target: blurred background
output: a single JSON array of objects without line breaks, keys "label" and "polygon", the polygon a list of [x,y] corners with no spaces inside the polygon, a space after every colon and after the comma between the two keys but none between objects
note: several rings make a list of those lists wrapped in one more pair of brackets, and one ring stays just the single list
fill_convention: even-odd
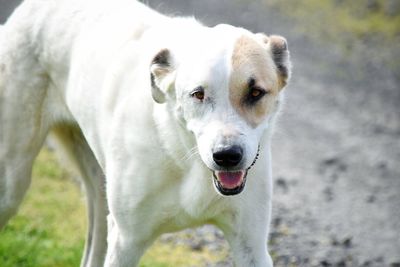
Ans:
[{"label": "blurred background", "polygon": [[[280,118],[273,142],[274,196],[273,216],[269,246],[277,266],[400,266],[400,48],[400,0],[303,0],[299,1],[281,0],[146,0],[148,5],[167,14],[181,16],[192,15],[206,24],[212,26],[219,23],[227,23],[247,28],[255,32],[284,35],[288,40],[293,64],[293,77],[286,91],[287,101]],[[50,150],[43,150],[35,166],[33,185],[18,216],[14,218],[0,235],[0,266],[78,266],[83,243],[85,225],[83,197],[65,172],[59,169]],[[141,266],[231,266],[229,251],[221,233],[211,225],[161,237],[142,260]],[[20,1],[0,0],[0,24],[4,21]]]}]

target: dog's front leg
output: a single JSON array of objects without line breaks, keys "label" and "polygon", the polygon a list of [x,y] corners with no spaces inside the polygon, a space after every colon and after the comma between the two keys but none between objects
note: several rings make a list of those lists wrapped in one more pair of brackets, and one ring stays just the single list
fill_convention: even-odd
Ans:
[{"label": "dog's front leg", "polygon": [[141,242],[136,241],[132,238],[133,234],[131,233],[126,233],[116,224],[114,219],[112,215],[108,215],[108,248],[104,267],[128,267],[137,266],[147,246]]},{"label": "dog's front leg", "polygon": [[[108,235],[107,239],[108,243],[105,263],[104,267],[130,267],[138,265],[141,257],[147,248],[151,245],[154,240],[154,230],[156,222],[153,217],[153,209],[150,203],[145,200],[152,199],[147,192],[153,192],[150,190],[146,190],[148,180],[140,177],[152,177],[148,175],[148,169],[142,167],[142,162],[109,161],[107,178],[107,200],[110,212],[108,216]],[[123,156],[120,158],[128,158],[128,156]],[[125,167],[117,165],[122,163]]]},{"label": "dog's front leg", "polygon": [[272,267],[273,265],[272,260],[267,250],[268,227],[270,218],[270,213],[271,201],[266,202],[260,206],[247,207],[245,210],[241,210],[238,214],[234,215],[232,220],[228,229],[224,229],[225,236],[229,243],[231,248],[235,266],[240,267],[240,266],[253,267]]}]

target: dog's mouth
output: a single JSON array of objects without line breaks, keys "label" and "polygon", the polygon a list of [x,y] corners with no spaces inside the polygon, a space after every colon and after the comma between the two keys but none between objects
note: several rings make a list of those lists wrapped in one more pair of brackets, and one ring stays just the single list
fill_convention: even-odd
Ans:
[{"label": "dog's mouth", "polygon": [[213,173],[214,181],[214,185],[218,191],[219,192],[223,195],[227,196],[236,195],[242,192],[245,186],[247,174],[247,170],[240,170],[236,171],[214,171]]},{"label": "dog's mouth", "polygon": [[229,196],[236,195],[242,192],[245,186],[248,172],[255,164],[259,156],[260,146],[258,146],[257,153],[252,163],[247,169],[234,171],[219,171],[215,170],[213,171],[214,185],[218,192],[225,196]]}]

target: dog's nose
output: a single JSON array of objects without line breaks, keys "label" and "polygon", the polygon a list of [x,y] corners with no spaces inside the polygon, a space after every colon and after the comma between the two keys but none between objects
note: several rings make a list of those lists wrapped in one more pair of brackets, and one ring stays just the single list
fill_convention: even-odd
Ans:
[{"label": "dog's nose", "polygon": [[242,159],[243,155],[243,151],[241,147],[237,146],[231,146],[229,147],[225,147],[222,149],[218,150],[213,153],[213,158],[216,164],[222,167],[233,167],[239,164]]}]

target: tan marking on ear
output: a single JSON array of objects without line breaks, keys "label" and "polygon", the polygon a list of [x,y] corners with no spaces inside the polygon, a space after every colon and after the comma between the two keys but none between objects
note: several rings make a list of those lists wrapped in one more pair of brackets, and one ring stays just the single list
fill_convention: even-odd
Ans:
[{"label": "tan marking on ear", "polygon": [[[276,67],[274,63],[267,44],[269,39],[256,40],[248,36],[242,36],[237,41],[234,48],[232,56],[232,70],[229,87],[229,96],[232,105],[247,122],[254,128],[263,121],[269,112],[273,110],[276,97],[281,89]],[[244,101],[250,90],[248,86],[248,82],[251,77],[256,81],[256,86],[268,91],[266,95],[253,105],[247,105]]]}]

